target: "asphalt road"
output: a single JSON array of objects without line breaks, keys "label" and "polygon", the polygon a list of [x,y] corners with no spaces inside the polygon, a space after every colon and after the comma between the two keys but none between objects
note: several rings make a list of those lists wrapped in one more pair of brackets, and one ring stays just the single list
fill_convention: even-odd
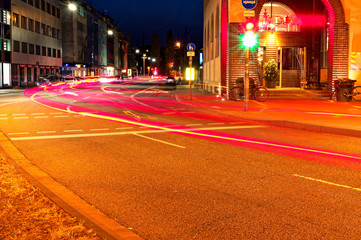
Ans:
[{"label": "asphalt road", "polygon": [[360,178],[361,160],[361,139],[249,124],[234,117],[230,118],[223,114],[221,109],[212,108],[206,109],[180,103],[176,97],[176,89],[153,82],[132,81],[125,84],[81,85],[70,88],[59,87],[44,89],[31,99],[18,92],[0,95],[0,128],[30,160],[59,182],[108,215],[146,239],[292,239],[360,239],[361,227],[361,211],[360,207],[361,185]]}]

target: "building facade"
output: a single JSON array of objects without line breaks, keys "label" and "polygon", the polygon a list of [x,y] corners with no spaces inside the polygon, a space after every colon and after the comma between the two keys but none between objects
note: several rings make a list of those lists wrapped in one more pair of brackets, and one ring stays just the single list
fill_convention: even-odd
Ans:
[{"label": "building facade", "polygon": [[61,21],[59,1],[53,0],[11,0],[11,13],[12,19],[11,26],[12,44],[11,48],[12,52],[11,67],[11,83],[9,87],[29,87],[34,85],[41,75],[61,75],[62,57],[61,30]]},{"label": "building facade", "polygon": [[11,17],[10,4],[10,0],[5,0],[0,3],[0,88],[7,88],[11,86]]},{"label": "building facade", "polygon": [[[361,69],[360,53],[361,49],[360,32],[361,21],[357,18],[361,8],[361,2],[349,0],[306,0],[302,1],[280,0],[267,1],[263,0],[254,1],[228,0],[204,0],[204,80],[205,88],[211,91],[220,91],[223,95],[228,96],[229,90],[235,85],[238,78],[245,77],[245,58],[246,50],[242,46],[241,35],[245,32],[244,23],[252,21],[257,26],[258,46],[250,51],[249,73],[252,78],[263,84],[264,65],[272,59],[277,63],[279,77],[276,84],[277,88],[302,88],[313,82],[317,87],[322,87],[331,91],[335,79],[347,77],[361,81],[359,74]],[[250,2],[256,3],[254,9],[245,9]]]},{"label": "building facade", "polygon": [[63,75],[79,76],[120,75],[123,71],[127,72],[126,53],[126,47],[127,43],[122,32],[114,23],[112,18],[98,11],[94,8],[85,0],[73,1],[76,5],[76,11],[69,10],[68,5],[64,4],[61,10],[63,18],[62,22],[63,44]]}]

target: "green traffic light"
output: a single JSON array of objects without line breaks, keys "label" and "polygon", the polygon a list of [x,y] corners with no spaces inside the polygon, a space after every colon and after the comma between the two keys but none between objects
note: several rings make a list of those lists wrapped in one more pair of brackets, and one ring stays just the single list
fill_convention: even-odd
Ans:
[{"label": "green traffic light", "polygon": [[252,49],[258,45],[258,35],[251,31],[247,31],[245,34],[241,35],[242,48],[250,48]]}]

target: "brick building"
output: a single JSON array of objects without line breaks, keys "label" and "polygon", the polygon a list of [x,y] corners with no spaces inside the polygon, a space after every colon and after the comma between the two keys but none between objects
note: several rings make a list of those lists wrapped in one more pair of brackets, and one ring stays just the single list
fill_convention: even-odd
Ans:
[{"label": "brick building", "polygon": [[[277,64],[279,77],[275,87],[282,88],[303,88],[307,82],[314,82],[321,85],[330,91],[334,80],[338,77],[342,78],[349,77],[360,81],[361,60],[359,52],[361,52],[360,28],[361,22],[357,17],[361,9],[361,2],[350,0],[306,0],[302,1],[280,0],[269,1],[265,0],[252,1],[240,0],[204,0],[204,87],[212,92],[221,89],[223,94],[227,95],[230,88],[235,85],[236,79],[245,76],[245,50],[242,46],[240,34],[244,32],[244,22],[253,21],[257,27],[259,45],[250,52],[250,76],[262,83],[265,63],[274,58]],[[255,2],[255,6],[252,10],[244,8],[251,2]]]}]

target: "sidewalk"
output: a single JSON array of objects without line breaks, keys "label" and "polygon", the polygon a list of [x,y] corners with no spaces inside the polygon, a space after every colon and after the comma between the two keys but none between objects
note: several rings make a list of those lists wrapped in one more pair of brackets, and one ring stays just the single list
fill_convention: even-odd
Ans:
[{"label": "sidewalk", "polygon": [[219,113],[233,117],[237,117],[246,121],[275,126],[287,127],[325,133],[357,137],[361,137],[361,103],[355,102],[316,101],[298,100],[270,100],[266,102],[258,102],[253,100],[249,102],[248,112],[245,109],[243,101],[237,101],[225,100],[215,94],[209,93],[197,88],[192,88],[192,100],[190,100],[189,93],[189,86],[177,86],[176,96],[179,101],[186,104],[190,104],[209,109],[213,109]]}]

